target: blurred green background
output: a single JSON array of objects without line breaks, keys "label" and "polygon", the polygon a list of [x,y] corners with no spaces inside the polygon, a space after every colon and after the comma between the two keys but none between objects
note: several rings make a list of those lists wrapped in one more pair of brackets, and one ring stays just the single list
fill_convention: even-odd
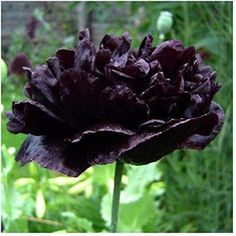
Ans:
[{"label": "blurred green background", "polygon": [[[148,32],[155,36],[154,44],[160,42],[160,33],[156,27],[156,21],[162,10],[169,11],[173,17],[173,24],[169,32],[165,34],[165,39],[177,38],[183,41],[185,45],[194,45],[204,58],[205,62],[213,67],[217,72],[217,80],[222,84],[222,88],[214,98],[225,110],[225,123],[221,132],[213,142],[203,151],[195,151],[187,150],[177,151],[157,163],[137,167],[129,165],[125,165],[125,173],[122,179],[122,187],[119,232],[232,232],[232,2],[222,2],[43,2],[2,2],[2,57],[8,66],[17,53],[24,52],[30,59],[34,67],[39,63],[44,63],[49,56],[53,56],[57,49],[63,47],[72,48],[76,45],[78,32],[82,28],[89,27],[92,33],[92,37],[97,44],[105,33],[121,34],[128,30],[133,40],[132,47],[137,47]],[[113,183],[114,165],[98,166],[91,168],[78,178],[70,178],[41,168],[35,163],[21,168],[15,161],[14,156],[26,136],[20,134],[16,136],[7,132],[4,112],[11,110],[11,102],[24,98],[23,91],[24,78],[13,75],[8,73],[7,77],[2,75],[2,227],[4,232],[109,232],[111,197]],[[25,30],[26,18],[33,14],[40,22],[34,41],[25,37]],[[14,9],[18,9],[15,13],[15,19],[10,18]]]}]

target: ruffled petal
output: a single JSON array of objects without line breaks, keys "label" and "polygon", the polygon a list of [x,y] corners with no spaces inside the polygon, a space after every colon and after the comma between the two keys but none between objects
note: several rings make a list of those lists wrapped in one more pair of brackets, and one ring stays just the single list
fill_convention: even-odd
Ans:
[{"label": "ruffled petal", "polygon": [[26,102],[13,103],[12,108],[13,113],[7,113],[6,115],[9,119],[7,126],[9,131],[13,133],[22,133],[38,135],[47,135],[51,136],[58,135],[63,136],[68,135],[74,132],[74,128],[69,126],[68,124],[64,123],[63,119],[56,115],[56,114],[49,110],[41,104],[33,101],[24,101]]},{"label": "ruffled petal", "polygon": [[79,42],[78,46],[76,47],[75,54],[75,69],[78,70],[83,70],[88,72],[91,70],[92,66],[92,61],[96,51],[93,43],[89,41],[89,39],[88,38],[84,38],[83,40]]},{"label": "ruffled petal", "polygon": [[135,132],[118,124],[114,124],[100,123],[102,124],[91,125],[93,126],[86,127],[85,131],[84,131],[77,133],[71,137],[66,139],[68,141],[72,143],[77,143],[81,141],[83,139],[89,136],[96,134],[100,134],[104,133],[107,134],[111,133],[121,135],[130,136],[134,134]]},{"label": "ruffled petal", "polygon": [[102,90],[105,86],[103,80],[97,77],[94,77],[84,71],[76,71],[72,69],[64,71],[61,75],[59,83],[61,90],[61,97],[63,105],[65,109],[79,126],[83,126],[94,121],[98,122],[99,118],[98,111],[99,107],[98,102],[99,96]]},{"label": "ruffled petal", "polygon": [[60,67],[61,71],[63,71],[74,67],[75,58],[75,54],[74,50],[62,49],[61,49],[57,51],[56,56],[59,59],[60,63]]},{"label": "ruffled petal", "polygon": [[[220,131],[223,125],[224,121],[224,113],[223,109],[217,104],[218,103],[212,102],[209,111],[209,113],[214,114],[216,117],[217,115],[217,123],[215,124],[212,122],[205,123],[203,127],[202,125],[202,132],[203,134],[195,134],[189,137],[185,140],[179,145],[179,148],[185,148],[198,149],[202,149],[206,147],[216,136]],[[204,132],[204,131],[206,132],[204,136]]]},{"label": "ruffled petal", "polygon": [[128,33],[126,32],[120,37],[112,35],[105,35],[100,44],[100,49],[109,49],[112,53],[112,57],[114,61],[124,54],[128,52],[131,44],[131,38],[130,38]]},{"label": "ruffled petal", "polygon": [[32,161],[35,161],[43,167],[55,171],[60,172],[69,176],[75,177],[79,175],[86,170],[90,166],[85,157],[76,155],[78,154],[74,147],[61,140],[52,139],[40,136],[35,136],[29,135],[24,142],[15,159],[20,162],[23,166],[24,165]]},{"label": "ruffled petal", "polygon": [[184,48],[182,42],[177,40],[170,40],[162,43],[156,47],[151,56],[151,61],[156,60],[158,60],[160,63],[162,67],[162,69],[165,75],[165,77],[169,78],[173,77],[173,74],[175,69],[178,65],[178,63],[181,57],[184,50]]},{"label": "ruffled petal", "polygon": [[60,75],[60,61],[58,57],[50,57],[47,61],[47,63],[48,67],[55,78],[59,79]]},{"label": "ruffled petal", "polygon": [[103,49],[99,50],[96,54],[95,59],[95,65],[98,70],[102,73],[104,73],[105,66],[110,62],[111,56],[111,51],[108,49]]},{"label": "ruffled petal", "polygon": [[[156,161],[168,154],[179,148],[184,148],[201,149],[205,147],[217,134],[220,130],[223,121],[222,110],[217,108],[215,111],[211,111],[208,113],[197,118],[187,119],[182,119],[174,121],[169,127],[165,127],[162,131],[161,126],[157,126],[157,132],[146,132],[138,133],[129,139],[129,147],[125,150],[121,151],[120,158],[127,163],[139,165],[146,164]],[[200,136],[199,135],[203,138],[200,140],[195,138]],[[195,144],[194,142],[199,140],[199,144]],[[192,139],[193,143],[190,143]]]},{"label": "ruffled petal", "polygon": [[58,107],[60,103],[58,85],[58,81],[51,72],[46,65],[40,65],[42,66],[38,66],[33,70],[26,68],[28,80],[24,88],[26,97],[27,96],[33,100],[43,104],[44,105],[51,108],[54,107]]},{"label": "ruffled petal", "polygon": [[115,85],[117,86],[108,87],[102,91],[99,101],[102,110],[101,113],[105,119],[112,123],[120,123],[127,126],[132,128],[137,127],[137,125],[146,120],[149,114],[149,107],[144,101],[140,99],[133,93],[131,89],[125,86],[119,85]]},{"label": "ruffled petal", "polygon": [[152,45],[153,38],[152,35],[148,34],[147,37],[146,35],[140,46],[138,52],[137,57],[140,57],[144,58],[150,56],[150,54],[151,54],[153,50]]}]

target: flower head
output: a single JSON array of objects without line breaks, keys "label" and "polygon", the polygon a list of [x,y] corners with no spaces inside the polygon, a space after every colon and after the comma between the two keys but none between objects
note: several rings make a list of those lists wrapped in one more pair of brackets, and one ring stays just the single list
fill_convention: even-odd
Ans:
[{"label": "flower head", "polygon": [[202,60],[193,47],[185,48],[181,41],[174,40],[166,41],[156,47],[152,47],[152,35],[147,35],[138,49],[130,50],[131,40],[127,32],[120,37],[113,35],[105,35],[100,44],[98,51],[90,40],[89,31],[85,30],[80,33],[78,46],[73,50],[60,49],[55,56],[48,59],[47,64],[38,66],[34,69],[27,69],[28,79],[24,89],[28,100],[13,103],[11,112],[7,113],[9,131],[15,133],[24,133],[29,134],[15,158],[23,164],[34,161],[46,168],[64,173],[70,176],[77,176],[91,166],[98,164],[106,164],[120,159],[128,163],[137,164],[145,164],[156,161],[177,149],[187,148],[202,149],[215,138],[223,125],[224,113],[220,106],[212,101],[213,95],[219,90],[219,85],[215,82],[216,74],[211,67],[203,64]]},{"label": "flower head", "polygon": [[27,72],[22,68],[25,67],[30,67],[32,66],[30,61],[27,56],[24,53],[20,52],[22,53],[18,53],[11,62],[10,65],[10,73],[12,74],[23,75]]},{"label": "flower head", "polygon": [[28,38],[32,40],[35,38],[36,31],[40,23],[39,19],[38,21],[34,16],[31,16],[28,20],[25,27],[25,33]]}]

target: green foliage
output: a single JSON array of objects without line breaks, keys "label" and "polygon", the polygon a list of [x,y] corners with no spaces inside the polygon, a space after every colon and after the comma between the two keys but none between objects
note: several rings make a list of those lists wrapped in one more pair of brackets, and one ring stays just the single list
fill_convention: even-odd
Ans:
[{"label": "green foliage", "polygon": [[[187,150],[177,151],[157,163],[150,164],[145,166],[134,166],[126,165],[122,183],[120,211],[119,232],[232,232],[232,2],[226,2],[86,2],[86,9],[98,26],[103,26],[104,33],[113,33],[120,34],[128,30],[133,39],[133,47],[139,46],[140,42],[148,32],[155,36],[154,44],[159,42],[159,33],[156,29],[157,18],[162,11],[169,11],[173,16],[173,25],[170,32],[165,34],[165,39],[181,39],[186,45],[191,44],[208,55],[206,61],[216,70],[218,75],[217,79],[222,85],[220,92],[216,95],[216,99],[223,107],[225,111],[225,123],[220,134],[205,150],[200,152]],[[14,160],[15,155],[26,135],[13,135],[6,130],[6,118],[2,112],[2,219],[4,226],[4,232],[55,232],[59,233],[76,232],[109,232],[114,168],[114,164],[90,168],[78,178],[69,178],[42,168],[35,163],[21,168]],[[28,55],[34,66],[40,63],[44,63],[47,58],[55,53],[58,48],[66,47],[71,48],[75,41],[75,35],[67,35],[63,32],[58,33],[54,28],[53,22],[48,22],[42,11],[36,10],[33,14],[42,22],[37,35],[37,40],[31,42],[22,35],[23,28],[13,34],[9,48],[3,57],[8,65],[17,52],[23,51]],[[10,110],[12,101],[24,99],[22,88],[25,82],[9,75],[2,82],[2,98],[3,112]],[[71,25],[66,24],[67,17],[81,2],[68,2],[68,9],[58,15],[65,19],[65,25],[61,28],[73,31]]]}]

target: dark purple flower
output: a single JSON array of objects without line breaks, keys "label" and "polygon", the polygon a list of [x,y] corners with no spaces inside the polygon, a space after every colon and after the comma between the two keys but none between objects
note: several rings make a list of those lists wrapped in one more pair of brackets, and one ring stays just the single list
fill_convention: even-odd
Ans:
[{"label": "dark purple flower", "polygon": [[39,19],[38,21],[34,16],[31,16],[28,20],[25,27],[25,33],[27,37],[31,40],[33,40],[35,37],[36,31],[40,23]]},{"label": "dark purple flower", "polygon": [[47,65],[40,65],[33,70],[27,68],[28,80],[25,86],[25,93],[29,100],[22,102],[13,103],[12,112],[7,113],[9,131],[15,133],[24,133],[29,134],[15,158],[23,164],[34,161],[46,168],[64,173],[70,176],[77,176],[89,167],[94,165],[111,163],[119,159],[132,164],[145,164],[156,161],[177,149],[187,148],[196,149],[202,149],[214,139],[219,132],[224,122],[224,113],[221,107],[212,101],[213,95],[219,90],[219,85],[215,82],[216,74],[211,67],[203,64],[202,60],[193,47],[184,48],[182,41],[172,40],[162,43],[156,47],[152,47],[152,36],[147,34],[139,48],[134,50],[130,50],[131,40],[127,32],[121,38],[114,35],[105,35],[101,42],[98,51],[90,40],[89,30],[81,31],[79,38],[81,40],[75,50],[61,49],[52,57],[47,60]]},{"label": "dark purple flower", "polygon": [[26,71],[22,68],[24,67],[28,67],[31,68],[31,66],[32,66],[30,61],[27,56],[24,53],[20,52],[22,53],[18,53],[11,62],[10,65],[10,73],[13,74],[21,75],[25,75]]}]

